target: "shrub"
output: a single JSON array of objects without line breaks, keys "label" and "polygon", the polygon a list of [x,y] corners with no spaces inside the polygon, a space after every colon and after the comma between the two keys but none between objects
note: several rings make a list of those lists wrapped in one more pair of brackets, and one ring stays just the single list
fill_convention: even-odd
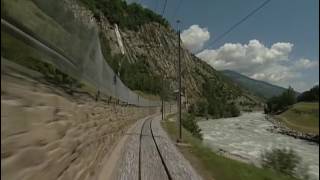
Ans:
[{"label": "shrub", "polygon": [[295,171],[299,164],[301,158],[291,149],[280,149],[276,148],[274,149],[266,152],[261,155],[262,161],[262,166],[265,168],[269,168],[287,175],[292,176],[296,176]]},{"label": "shrub", "polygon": [[190,132],[191,132],[191,134],[197,138],[198,138],[202,140],[202,137],[201,130],[198,125],[195,119],[195,116],[192,114],[188,113],[184,113],[182,116],[182,126]]}]

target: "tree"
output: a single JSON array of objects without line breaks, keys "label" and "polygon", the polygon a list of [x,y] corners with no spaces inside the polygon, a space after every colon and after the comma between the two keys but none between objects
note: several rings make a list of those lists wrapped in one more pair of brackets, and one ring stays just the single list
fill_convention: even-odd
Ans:
[{"label": "tree", "polygon": [[298,96],[297,101],[299,102],[303,101],[308,102],[314,102],[319,101],[319,85],[317,85],[315,86],[309,90],[304,92]]},{"label": "tree", "polygon": [[193,114],[185,113],[183,114],[182,115],[182,126],[190,132],[191,132],[191,134],[197,138],[198,138],[202,140],[202,137],[201,130],[197,123],[195,119],[195,116]]},{"label": "tree", "polygon": [[289,86],[289,88],[280,95],[278,96],[271,97],[267,102],[267,107],[266,109],[268,113],[275,113],[284,111],[287,107],[296,103],[296,94],[293,88]]},{"label": "tree", "polygon": [[290,85],[289,88],[280,96],[282,96],[281,99],[281,103],[283,103],[283,106],[287,106],[292,105],[295,103],[296,103],[296,98],[295,94],[296,94],[294,90]]},{"label": "tree", "polygon": [[236,117],[240,115],[240,111],[237,106],[233,103],[232,103],[228,106],[230,106],[230,112],[232,117]]}]

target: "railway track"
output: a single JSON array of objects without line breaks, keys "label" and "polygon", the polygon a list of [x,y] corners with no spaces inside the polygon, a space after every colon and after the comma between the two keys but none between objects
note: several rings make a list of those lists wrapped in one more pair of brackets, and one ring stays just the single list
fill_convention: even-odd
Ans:
[{"label": "railway track", "polygon": [[[160,151],[159,146],[156,141],[155,136],[152,129],[152,120],[153,119],[149,118],[145,120],[144,121],[142,125],[139,140],[139,180],[140,180],[144,179],[142,177],[142,156],[143,156],[141,152],[142,152],[142,143],[144,143],[143,138],[144,140],[144,135],[146,138],[150,138],[151,137],[157,152],[157,154],[159,157],[161,161],[161,163],[165,171],[166,177],[168,180],[172,180],[172,176],[171,176],[167,166],[163,157]],[[165,178],[164,176],[163,178]]]},{"label": "railway track", "polygon": [[[119,148],[119,152],[118,159],[112,162],[117,162],[110,176],[105,175],[101,175],[101,180],[111,179],[112,180],[203,180],[194,170],[191,165],[182,155],[177,149],[166,133],[162,128],[160,122],[162,117],[158,115],[148,117],[140,120],[128,130]],[[107,163],[103,172],[108,172],[113,163]]]}]

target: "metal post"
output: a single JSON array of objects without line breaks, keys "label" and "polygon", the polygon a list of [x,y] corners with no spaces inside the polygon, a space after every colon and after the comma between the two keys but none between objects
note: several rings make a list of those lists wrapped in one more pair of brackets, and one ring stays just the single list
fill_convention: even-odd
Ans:
[{"label": "metal post", "polygon": [[163,90],[164,92],[164,86],[163,88],[164,84],[164,81],[162,77],[162,83],[161,98],[161,104],[162,102],[161,106],[162,120],[164,120],[164,99],[163,98],[164,94]]},{"label": "metal post", "polygon": [[[181,142],[182,139],[181,124],[182,126],[181,121],[181,57],[180,50],[181,52],[180,47],[181,49],[180,40],[180,28],[178,24],[178,84],[179,88],[178,97],[178,113],[179,135],[178,141]],[[177,23],[179,24],[180,22],[178,19]]]}]

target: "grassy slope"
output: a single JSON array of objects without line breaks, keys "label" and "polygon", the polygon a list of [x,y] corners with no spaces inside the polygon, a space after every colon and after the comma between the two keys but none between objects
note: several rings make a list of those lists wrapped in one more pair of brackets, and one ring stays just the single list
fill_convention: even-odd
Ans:
[{"label": "grassy slope", "polygon": [[[257,167],[224,157],[216,154],[207,147],[202,144],[201,141],[195,138],[187,131],[183,128],[182,135],[184,140],[192,146],[190,147],[178,147],[180,151],[185,157],[185,158],[189,160],[192,165],[197,171],[204,179],[227,180],[294,180],[294,178],[286,176],[270,170],[266,169],[262,169]],[[177,132],[176,123],[167,120],[161,123],[165,129],[169,134],[173,141],[175,141]]]},{"label": "grassy slope", "polygon": [[278,116],[277,117],[289,127],[298,131],[310,133],[315,133],[319,134],[319,103],[313,103],[301,102],[296,104],[291,108]]}]

